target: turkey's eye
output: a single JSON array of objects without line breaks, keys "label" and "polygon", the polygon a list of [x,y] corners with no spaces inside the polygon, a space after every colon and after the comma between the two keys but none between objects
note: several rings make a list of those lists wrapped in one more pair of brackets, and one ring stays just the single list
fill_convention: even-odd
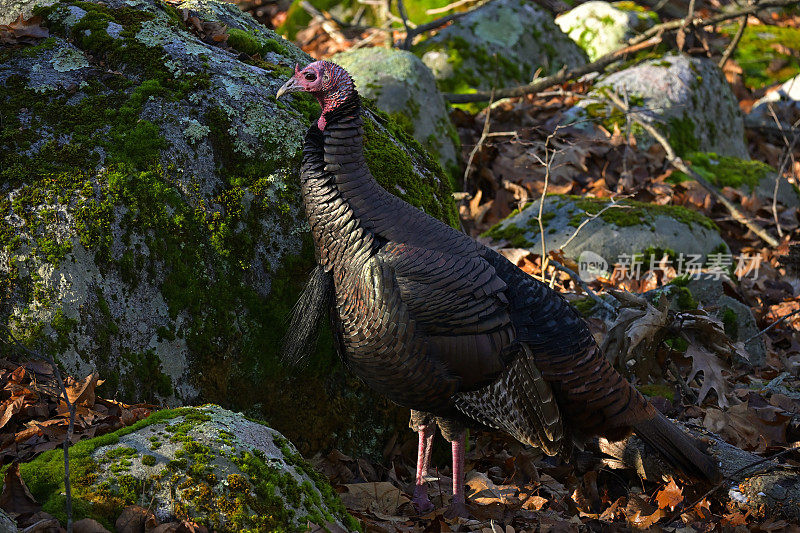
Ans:
[{"label": "turkey's eye", "polygon": [[317,76],[316,75],[315,73],[311,72],[304,74],[305,79],[308,81],[315,81]]}]

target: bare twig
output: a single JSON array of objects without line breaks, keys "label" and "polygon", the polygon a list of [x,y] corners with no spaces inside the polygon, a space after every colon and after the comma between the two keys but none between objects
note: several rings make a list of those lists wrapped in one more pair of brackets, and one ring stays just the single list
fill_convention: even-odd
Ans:
[{"label": "bare twig", "polygon": [[798,309],[785,315],[772,322],[772,323],[762,330],[753,335],[743,342],[745,345],[751,341],[757,338],[766,333],[779,324],[791,317],[800,313],[800,309]]},{"label": "bare twig", "polygon": [[[495,91],[496,98],[516,97],[539,92],[544,89],[554,86],[590,73],[605,71],[607,67],[631,53],[643,49],[661,42],[661,35],[666,32],[677,31],[684,23],[685,19],[677,19],[653,26],[641,34],[629,40],[625,48],[605,55],[593,62],[573,69],[564,68],[554,75],[538,79],[528,84],[514,87],[499,89]],[[707,19],[695,18],[692,22],[694,26],[704,27],[755,13],[760,10],[772,7],[788,6],[796,4],[797,0],[765,0],[755,5],[746,7],[718,15]],[[448,93],[444,96],[450,103],[460,103],[481,102],[489,100],[489,93],[484,91],[467,94],[458,94]]]},{"label": "bare twig", "polygon": [[612,198],[611,203],[603,207],[598,213],[591,215],[586,219],[582,221],[572,234],[567,240],[559,249],[564,249],[568,244],[574,240],[582,228],[591,221],[601,216],[606,210],[613,208],[619,208],[626,209],[632,207],[627,205],[621,204],[616,201],[616,199]]},{"label": "bare twig", "polygon": [[[476,144],[470,153],[466,167],[463,180],[464,184],[466,184],[474,157],[487,137],[489,132],[490,127],[491,107],[490,107],[485,110],[485,118],[481,136]],[[490,97],[490,102],[494,100],[493,96]]]},{"label": "bare twig", "polygon": [[409,23],[407,13],[404,5],[403,0],[397,0],[398,11],[402,20],[402,22],[406,32],[406,36],[401,47],[402,49],[407,50],[410,48],[413,37]]},{"label": "bare twig", "polygon": [[748,20],[748,15],[743,16],[736,34],[731,42],[724,52],[718,64],[722,70],[730,58],[731,58],[743,35],[747,26]]},{"label": "bare twig", "polygon": [[[745,226],[772,247],[778,246],[779,242],[762,228],[749,219],[727,198],[709,182],[688,166],[678,157],[665,137],[652,125],[639,117],[638,113],[631,113],[631,117],[660,144],[666,153],[666,160],[675,168],[693,179],[715,197],[719,202],[725,206],[732,215],[733,219]],[[606,91],[605,96],[623,112],[629,113],[631,109],[612,91]]]},{"label": "bare twig", "polygon": [[[546,271],[548,260],[549,260],[546,249],[546,241],[543,223],[543,211],[548,187],[553,155],[550,151],[549,146],[550,142],[558,131],[557,127],[546,139],[544,144],[545,154],[544,162],[541,158],[535,157],[545,166],[545,171],[544,182],[539,204],[539,208],[537,216],[541,240],[542,256],[542,264],[541,268],[542,272],[542,281],[546,283]],[[551,288],[555,280],[555,276],[551,280]]]},{"label": "bare twig", "polygon": [[69,422],[66,436],[63,446],[64,463],[65,503],[65,508],[67,519],[67,532],[72,533],[73,529],[72,518],[72,501],[70,475],[69,449],[74,431],[75,411],[75,406],[69,399],[65,383],[63,379],[58,365],[52,356],[47,352],[43,355],[26,347],[17,340],[13,333],[6,324],[0,325],[11,340],[15,347],[34,359],[43,360],[47,361],[53,368],[55,377],[60,388],[60,392],[68,409],[69,415]]},{"label": "bare twig", "polygon": [[794,148],[798,140],[798,132],[796,128],[793,128],[793,137],[791,142],[787,139],[785,130],[783,125],[775,112],[774,108],[770,103],[766,104],[786,147],[785,151],[781,159],[781,164],[777,174],[774,186],[772,201],[772,211],[774,220],[779,237],[783,238],[783,231],[779,219],[777,209],[777,198],[779,190],[779,186],[786,167],[793,158],[793,154]]},{"label": "bare twig", "polygon": [[[520,86],[502,89],[495,91],[498,98],[520,97],[529,94],[536,93],[541,90],[560,84],[572,79],[591,73],[604,71],[607,66],[626,57],[627,55],[660,43],[661,37],[656,37],[605,55],[593,62],[573,69],[562,68],[559,72],[550,76],[536,79],[529,84]],[[466,94],[445,93],[445,98],[451,103],[466,103],[488,101],[490,93],[481,92]]]},{"label": "bare twig", "polygon": [[550,262],[555,268],[568,274],[572,280],[576,282],[583,290],[587,295],[590,298],[602,307],[614,315],[616,315],[617,311],[613,306],[597,295],[579,275],[571,269],[561,264],[557,261],[550,258]]},{"label": "bare twig", "polygon": [[427,9],[425,14],[431,15],[443,13],[447,12],[467,4],[472,3],[479,0],[458,0],[443,7]]},{"label": "bare twig", "polygon": [[470,13],[472,11],[462,12],[456,13],[439,18],[425,24],[421,24],[415,28],[411,29],[406,38],[407,39],[412,39],[418,35],[437,29],[447,24],[452,21],[462,17]]}]

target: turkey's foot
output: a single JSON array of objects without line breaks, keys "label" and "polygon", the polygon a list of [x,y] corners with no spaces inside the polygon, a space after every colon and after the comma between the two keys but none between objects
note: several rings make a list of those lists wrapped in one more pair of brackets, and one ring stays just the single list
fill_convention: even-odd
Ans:
[{"label": "turkey's foot", "polygon": [[417,485],[415,488],[412,503],[417,512],[421,515],[423,515],[433,511],[434,507],[429,498],[426,489],[424,485]]},{"label": "turkey's foot", "polygon": [[444,517],[449,519],[460,518],[469,518],[470,513],[467,507],[463,501],[453,501],[444,512]]}]

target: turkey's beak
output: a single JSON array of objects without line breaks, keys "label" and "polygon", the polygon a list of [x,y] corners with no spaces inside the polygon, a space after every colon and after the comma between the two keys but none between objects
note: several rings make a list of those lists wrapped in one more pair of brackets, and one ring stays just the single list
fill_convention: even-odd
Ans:
[{"label": "turkey's beak", "polygon": [[291,77],[277,92],[276,95],[276,99],[281,97],[284,94],[292,92],[302,91],[303,87],[296,81],[295,77]]}]

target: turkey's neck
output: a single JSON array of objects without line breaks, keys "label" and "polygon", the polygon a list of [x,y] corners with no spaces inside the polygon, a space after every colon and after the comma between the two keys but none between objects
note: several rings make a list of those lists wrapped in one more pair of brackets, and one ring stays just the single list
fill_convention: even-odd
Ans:
[{"label": "turkey's neck", "polygon": [[377,184],[367,167],[363,152],[361,109],[358,96],[355,95],[333,111],[325,113],[326,125],[323,132],[313,125],[307,134],[304,149],[303,169],[301,173],[303,198],[312,233],[323,265],[333,268],[344,264],[359,263],[370,256],[375,246],[375,237],[367,228],[369,220],[380,217],[380,207],[385,204],[387,192]]}]

